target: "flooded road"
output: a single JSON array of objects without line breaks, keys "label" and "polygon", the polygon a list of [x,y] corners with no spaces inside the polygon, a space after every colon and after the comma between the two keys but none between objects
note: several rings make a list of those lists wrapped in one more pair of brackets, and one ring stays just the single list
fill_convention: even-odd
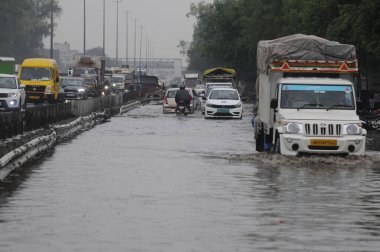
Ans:
[{"label": "flooded road", "polygon": [[[199,111],[187,117],[162,114],[162,107],[157,105],[146,105],[119,117],[114,117],[110,123],[100,125],[55,148],[46,156],[0,187],[0,251],[222,251],[380,251],[380,166],[367,161],[367,157],[338,165],[346,159],[337,159],[333,162],[322,162],[323,158],[310,165],[304,160],[271,157],[254,153],[254,144],[250,119],[250,107],[245,108],[246,113],[242,120],[204,120]],[[377,144],[376,137],[372,137],[372,142]]]}]

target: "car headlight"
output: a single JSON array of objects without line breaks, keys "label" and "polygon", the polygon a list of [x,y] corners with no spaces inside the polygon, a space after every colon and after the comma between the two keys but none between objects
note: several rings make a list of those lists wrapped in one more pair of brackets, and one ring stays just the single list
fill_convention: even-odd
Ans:
[{"label": "car headlight", "polygon": [[8,93],[8,97],[15,98],[17,97],[17,93]]},{"label": "car headlight", "polygon": [[116,85],[116,83],[113,83],[112,86],[115,87]]},{"label": "car headlight", "polygon": [[362,129],[360,123],[359,125],[354,123],[350,124],[345,124],[343,128],[343,133],[347,135],[360,135],[362,133]]},{"label": "car headlight", "polygon": [[300,123],[289,122],[284,125],[284,132],[288,134],[303,134],[304,132],[303,127],[304,126]]},{"label": "car headlight", "polygon": [[17,100],[11,100],[10,102],[9,100],[9,105],[12,106],[16,105],[17,104]]},{"label": "car headlight", "polygon": [[85,89],[81,88],[82,89],[78,89],[78,92],[85,92]]},{"label": "car headlight", "polygon": [[104,90],[108,90],[109,88],[109,86],[107,84],[104,88],[106,89]]},{"label": "car headlight", "polygon": [[49,84],[47,87],[46,85],[45,92],[46,93],[51,93],[51,87]]},{"label": "car headlight", "polygon": [[235,108],[239,108],[243,105],[240,103],[239,102],[236,106],[235,104]]}]

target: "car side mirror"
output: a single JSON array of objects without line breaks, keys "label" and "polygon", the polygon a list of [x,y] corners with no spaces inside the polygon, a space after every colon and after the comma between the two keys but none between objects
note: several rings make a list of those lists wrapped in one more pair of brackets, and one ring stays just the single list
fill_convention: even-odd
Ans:
[{"label": "car side mirror", "polygon": [[274,98],[273,98],[270,103],[270,108],[275,109],[278,107],[278,100]]},{"label": "car side mirror", "polygon": [[207,99],[204,95],[200,97],[202,97],[202,100],[207,100]]}]

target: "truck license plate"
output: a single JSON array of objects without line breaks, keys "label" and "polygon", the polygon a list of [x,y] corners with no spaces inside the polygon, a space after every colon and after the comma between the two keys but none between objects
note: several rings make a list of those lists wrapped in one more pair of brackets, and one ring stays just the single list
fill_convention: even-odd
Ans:
[{"label": "truck license plate", "polygon": [[229,113],[229,109],[225,108],[218,108],[217,111],[219,113]]},{"label": "truck license plate", "polygon": [[311,139],[310,141],[310,145],[313,146],[337,146],[337,140],[333,139]]},{"label": "truck license plate", "polygon": [[34,100],[40,99],[40,97],[38,96],[30,96],[27,98]]}]

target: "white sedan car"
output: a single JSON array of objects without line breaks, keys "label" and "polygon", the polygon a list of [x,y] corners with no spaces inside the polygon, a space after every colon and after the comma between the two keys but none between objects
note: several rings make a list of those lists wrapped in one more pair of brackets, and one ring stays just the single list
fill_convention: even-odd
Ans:
[{"label": "white sedan car", "polygon": [[205,118],[234,118],[241,119],[243,110],[241,100],[239,94],[237,90],[233,88],[213,88],[209,93],[204,99],[206,99],[205,106]]}]

